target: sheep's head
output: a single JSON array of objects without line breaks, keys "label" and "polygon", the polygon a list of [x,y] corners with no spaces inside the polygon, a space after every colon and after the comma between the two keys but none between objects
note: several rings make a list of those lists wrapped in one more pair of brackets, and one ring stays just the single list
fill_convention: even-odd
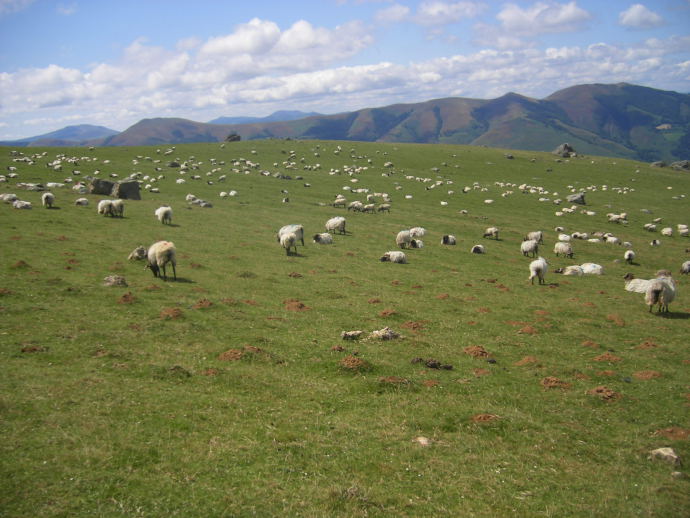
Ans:
[{"label": "sheep's head", "polygon": [[380,258],[380,262],[389,262],[391,261],[390,257],[391,256],[387,253]]}]

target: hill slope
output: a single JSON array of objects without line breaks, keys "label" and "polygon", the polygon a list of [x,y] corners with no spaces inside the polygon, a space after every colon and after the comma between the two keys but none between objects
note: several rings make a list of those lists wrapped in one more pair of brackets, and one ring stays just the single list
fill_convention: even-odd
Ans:
[{"label": "hill slope", "polygon": [[296,110],[292,111],[284,110],[279,110],[268,116],[263,118],[253,117],[220,117],[209,122],[209,124],[239,124],[269,122],[286,121],[297,120],[311,116],[319,116],[323,114],[312,112],[307,113]]},{"label": "hill slope", "polygon": [[81,125],[69,126],[46,134],[13,141],[3,142],[0,145],[17,146],[68,146],[77,144],[82,145],[86,142],[102,139],[118,134],[120,132],[101,126],[97,126],[86,124]]}]

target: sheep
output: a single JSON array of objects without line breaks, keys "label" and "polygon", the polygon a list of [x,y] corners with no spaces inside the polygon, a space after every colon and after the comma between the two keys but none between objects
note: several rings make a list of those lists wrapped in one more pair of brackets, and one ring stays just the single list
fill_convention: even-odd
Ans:
[{"label": "sheep", "polygon": [[663,236],[672,237],[673,233],[673,229],[670,227],[668,227],[661,230],[661,233]]},{"label": "sheep", "polygon": [[42,202],[43,206],[45,206],[50,209],[52,206],[54,202],[54,196],[51,192],[47,192],[42,195]]},{"label": "sheep", "polygon": [[483,235],[483,238],[489,237],[490,238],[492,237],[497,240],[498,238],[498,229],[494,227],[489,227],[491,228],[487,228]]},{"label": "sheep", "polygon": [[627,250],[624,255],[626,265],[627,264],[631,264],[632,266],[634,260],[636,256],[635,252],[631,250]]},{"label": "sheep", "polygon": [[390,213],[390,204],[386,203],[381,203],[377,209],[377,212],[381,212],[386,211]]},{"label": "sheep", "polygon": [[455,245],[456,243],[456,238],[452,235],[444,235],[442,238],[441,244],[446,245]]},{"label": "sheep", "polygon": [[577,265],[573,265],[555,270],[555,273],[559,273],[563,275],[570,276],[584,276],[584,272],[581,266]]},{"label": "sheep", "polygon": [[536,257],[538,252],[538,244],[536,240],[529,240],[525,238],[521,245],[521,251],[523,254],[523,256],[527,256],[528,253],[532,253],[532,257]]},{"label": "sheep", "polygon": [[32,206],[30,202],[16,200],[12,202],[12,204],[13,208],[18,209],[32,210]]},{"label": "sheep", "polygon": [[538,256],[538,259],[532,262],[529,267],[530,271],[530,275],[529,279],[533,286],[533,279],[538,276],[538,284],[545,284],[544,278],[548,268],[548,264],[544,258]]},{"label": "sheep", "polygon": [[346,222],[344,217],[338,217],[340,216],[329,219],[326,223],[325,228],[328,233],[337,231],[342,234],[346,234],[345,227]]},{"label": "sheep", "polygon": [[535,240],[539,244],[544,244],[543,239],[542,232],[540,231],[535,231],[527,234],[527,236],[522,240],[524,241],[531,240]]},{"label": "sheep", "polygon": [[363,207],[363,205],[361,201],[353,201],[348,205],[348,209],[346,210],[353,210],[354,212],[361,211]]},{"label": "sheep", "polygon": [[84,198],[80,198],[75,201],[75,205],[87,205],[89,204],[88,199]]},{"label": "sheep", "polygon": [[113,218],[116,214],[119,214],[120,218],[123,218],[124,206],[124,202],[120,199],[115,199],[117,200],[112,200],[112,214]]},{"label": "sheep", "polygon": [[412,239],[409,244],[409,248],[414,248],[419,249],[423,248],[424,245],[422,241],[418,239]]},{"label": "sheep", "polygon": [[298,238],[294,232],[288,232],[284,233],[280,236],[280,243],[282,247],[286,249],[286,255],[289,255],[290,251],[290,248],[295,247],[295,253],[297,253],[296,244]]},{"label": "sheep", "polygon": [[685,261],[687,262],[684,262],[680,270],[680,274],[690,274],[690,261]]},{"label": "sheep", "polygon": [[398,251],[389,251],[382,256],[379,260],[381,262],[388,262],[402,264],[407,264],[405,253]]},{"label": "sheep", "polygon": [[564,242],[569,242],[572,240],[571,236],[567,235],[568,234],[561,233],[558,237],[559,241]]},{"label": "sheep", "polygon": [[675,286],[672,278],[670,274],[667,270],[661,270],[656,273],[656,278],[651,280],[649,285],[645,293],[645,301],[649,307],[650,314],[654,305],[658,304],[659,307],[658,312],[664,311],[668,314],[668,305],[675,299]]},{"label": "sheep", "polygon": [[410,231],[408,230],[403,230],[398,233],[396,237],[396,243],[400,248],[404,248],[410,244],[412,237],[411,239]]},{"label": "sheep", "polygon": [[337,198],[332,204],[333,207],[343,207],[343,209],[346,205],[346,199],[344,198]]},{"label": "sheep", "polygon": [[410,229],[410,234],[411,238],[421,238],[425,236],[426,235],[426,231],[424,228],[420,227],[414,227]]},{"label": "sheep", "polygon": [[554,252],[558,258],[558,254],[562,254],[566,257],[573,258],[573,252],[572,247],[569,243],[563,242],[559,242],[555,244]]},{"label": "sheep", "polygon": [[8,202],[12,202],[17,200],[18,199],[16,195],[14,194],[6,193],[4,194],[0,194],[0,201]]},{"label": "sheep", "polygon": [[146,258],[147,258],[147,251],[143,246],[139,246],[129,254],[127,260],[140,260]]},{"label": "sheep", "polygon": [[326,244],[332,244],[333,240],[332,236],[328,233],[318,233],[313,235],[313,242],[319,244],[325,245]]},{"label": "sheep", "polygon": [[281,228],[276,235],[277,240],[280,244],[282,235],[290,233],[294,233],[296,237],[296,240],[300,240],[304,247],[303,230],[303,225],[293,224],[292,225],[288,225],[281,227]]},{"label": "sheep", "polygon": [[371,203],[373,204],[369,204],[365,205],[361,208],[361,212],[370,212],[374,214],[376,214],[376,211],[375,204]]},{"label": "sheep", "polygon": [[610,235],[606,235],[605,237],[604,235],[604,242],[612,244],[616,244],[620,245],[621,244],[619,238]]},{"label": "sheep", "polygon": [[624,277],[625,284],[625,288],[627,291],[644,294],[647,290],[650,284],[650,280],[642,279],[636,279],[632,273],[627,273]]},{"label": "sheep", "polygon": [[163,205],[157,209],[154,213],[161,223],[165,225],[166,220],[170,226],[172,222],[172,210],[168,205]]},{"label": "sheep", "polygon": [[471,252],[471,253],[476,254],[484,254],[485,252],[484,247],[481,245],[476,245],[472,247]]},{"label": "sheep", "polygon": [[166,265],[170,263],[173,269],[174,279],[177,280],[176,275],[176,251],[173,242],[159,241],[150,246],[147,252],[147,263],[144,269],[150,268],[152,271],[155,277],[160,277],[160,271],[162,267],[164,281],[167,282]]},{"label": "sheep", "polygon": [[604,275],[603,274],[603,267],[600,265],[593,263],[582,263],[584,264],[580,265],[583,270],[584,274]]},{"label": "sheep", "polygon": [[652,240],[650,243],[651,246],[660,246],[661,244],[662,243],[658,240]]},{"label": "sheep", "polygon": [[110,200],[101,200],[98,204],[97,209],[97,213],[106,216],[110,214],[112,218],[113,212],[112,201]]}]

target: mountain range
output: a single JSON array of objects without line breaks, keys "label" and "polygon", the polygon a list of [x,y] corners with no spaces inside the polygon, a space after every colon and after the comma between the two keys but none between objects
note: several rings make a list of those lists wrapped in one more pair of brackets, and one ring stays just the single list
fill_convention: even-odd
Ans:
[{"label": "mountain range", "polygon": [[[229,133],[237,133],[244,140],[272,138],[286,138],[403,143],[463,144],[520,150],[550,151],[566,141],[580,153],[633,159],[645,161],[690,159],[690,95],[624,83],[579,85],[560,90],[540,101],[511,92],[496,99],[445,98],[410,104],[398,104],[331,115],[302,114],[297,120],[278,116],[279,120],[267,120],[274,116],[247,122],[217,123],[228,120],[247,120],[243,118],[221,118],[209,123],[200,123],[177,118],[144,119],[121,133],[79,142],[77,145],[121,146],[162,145],[197,142],[221,142]],[[47,135],[26,144],[30,146],[45,145]]]}]

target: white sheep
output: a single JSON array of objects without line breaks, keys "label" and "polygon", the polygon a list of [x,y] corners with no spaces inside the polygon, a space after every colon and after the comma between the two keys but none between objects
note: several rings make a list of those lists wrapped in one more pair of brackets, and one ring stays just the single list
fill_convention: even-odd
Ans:
[{"label": "white sheep", "polygon": [[538,279],[538,284],[545,284],[544,278],[548,268],[548,263],[544,258],[540,257],[538,259],[530,263],[529,270],[530,268],[530,275],[529,279],[533,286],[533,280],[536,276]]},{"label": "white sheep", "polygon": [[690,274],[690,261],[685,261],[681,267],[680,272],[681,276],[683,274]]},{"label": "white sheep", "polygon": [[101,200],[98,204],[97,208],[97,212],[98,214],[102,214],[105,216],[109,215],[113,216],[113,212],[112,201],[110,200]]},{"label": "white sheep", "polygon": [[632,264],[632,263],[636,256],[635,252],[631,250],[627,250],[624,255],[626,265],[627,264]]},{"label": "white sheep", "polygon": [[485,252],[483,245],[476,245],[472,247],[471,252],[471,253],[476,254],[484,254]]},{"label": "white sheep", "polygon": [[281,235],[279,239],[282,247],[286,249],[286,255],[289,255],[291,247],[294,247],[297,254],[296,243],[298,239],[294,232],[286,232]]},{"label": "white sheep", "polygon": [[333,240],[332,236],[328,233],[318,233],[313,235],[313,242],[319,244],[325,245],[326,244],[332,244]]},{"label": "white sheep", "polygon": [[580,265],[583,270],[584,274],[604,275],[603,274],[603,267],[600,265],[593,263],[582,263],[584,264]]},{"label": "white sheep", "polygon": [[564,242],[570,242],[572,238],[570,237],[572,236],[562,233],[558,236],[559,241]]},{"label": "white sheep", "polygon": [[456,238],[452,235],[443,235],[441,243],[444,245],[455,245],[456,243]]},{"label": "white sheep", "polygon": [[530,239],[525,238],[525,240],[521,244],[521,251],[523,254],[523,256],[527,256],[527,254],[531,253],[532,257],[536,257],[538,253],[538,244],[536,240]]},{"label": "white sheep", "polygon": [[370,212],[374,214],[376,214],[376,209],[375,204],[371,203],[372,204],[368,204],[364,205],[361,209],[361,212]]},{"label": "white sheep", "polygon": [[7,202],[12,202],[17,200],[18,199],[16,195],[14,194],[8,193],[4,193],[6,194],[0,194],[0,201]]},{"label": "white sheep", "polygon": [[562,242],[555,243],[554,252],[558,258],[558,254],[562,254],[566,257],[573,258],[573,252],[572,247],[570,243]]},{"label": "white sheep", "polygon": [[426,231],[424,228],[420,227],[414,227],[410,229],[410,234],[411,238],[422,238],[426,235]]},{"label": "white sheep", "polygon": [[112,216],[119,215],[121,219],[122,217],[123,219],[124,206],[124,202],[120,199],[115,199],[117,200],[112,200]]},{"label": "white sheep", "polygon": [[325,225],[325,228],[328,233],[337,231],[342,234],[346,233],[345,229],[346,221],[344,217],[337,216],[339,217],[334,217],[328,220]]},{"label": "white sheep", "polygon": [[411,239],[410,243],[409,244],[409,248],[413,248],[420,249],[424,247],[424,246],[423,242],[419,239]]},{"label": "white sheep", "polygon": [[673,229],[670,227],[668,227],[661,230],[661,233],[663,236],[672,237],[673,233]]},{"label": "white sheep", "polygon": [[348,211],[353,210],[354,212],[361,211],[363,207],[363,205],[361,201],[352,201],[348,206]]},{"label": "white sheep", "polygon": [[380,258],[380,262],[389,262],[401,264],[407,264],[405,253],[398,251],[389,251]]},{"label": "white sheep", "polygon": [[32,206],[30,202],[18,200],[16,200],[12,202],[12,204],[13,208],[18,209],[23,209],[28,210],[32,209]]},{"label": "white sheep", "polygon": [[567,276],[584,276],[584,272],[581,266],[577,265],[572,265],[564,268],[557,269],[555,273],[560,273]]},{"label": "white sheep", "polygon": [[292,225],[288,225],[281,227],[281,228],[276,235],[277,240],[280,244],[282,235],[286,234],[291,233],[295,234],[296,239],[301,241],[303,247],[304,246],[303,231],[303,225],[293,224]]},{"label": "white sheep", "polygon": [[142,259],[147,258],[147,251],[143,246],[139,246],[130,253],[127,259],[128,260],[138,260]]},{"label": "white sheep", "polygon": [[84,198],[80,198],[75,201],[75,205],[87,205],[89,204],[88,199]]},{"label": "white sheep", "polygon": [[163,205],[157,209],[154,213],[161,223],[165,225],[166,221],[171,225],[172,219],[172,210],[168,205]]},{"label": "white sheep", "polygon": [[653,306],[658,304],[659,307],[658,312],[664,311],[668,313],[668,305],[675,299],[675,286],[669,271],[665,270],[661,270],[656,274],[656,278],[651,280],[649,285],[645,294],[645,301],[649,307],[649,311],[651,314]]},{"label": "white sheep", "polygon": [[627,273],[624,277],[625,284],[625,288],[627,291],[644,294],[649,286],[651,280],[641,279],[636,279],[632,273]]},{"label": "white sheep", "polygon": [[651,246],[660,246],[661,244],[662,243],[658,240],[652,240],[650,243]]},{"label": "white sheep", "polygon": [[401,248],[409,247],[411,241],[410,230],[402,230],[397,234],[396,239],[396,244]]},{"label": "white sheep", "polygon": [[169,262],[173,269],[174,278],[176,281],[176,250],[173,242],[159,241],[150,246],[147,253],[147,264],[144,269],[150,268],[152,271],[155,277],[160,277],[160,271],[162,268],[164,281],[167,281],[166,266]]},{"label": "white sheep", "polygon": [[390,204],[386,203],[381,203],[377,209],[377,212],[381,212],[386,211],[390,213]]},{"label": "white sheep", "polygon": [[492,237],[497,240],[498,238],[498,234],[499,230],[495,227],[491,227],[487,228],[483,235],[483,238],[489,237],[490,238]]},{"label": "white sheep", "polygon": [[51,192],[47,192],[42,195],[42,204],[48,208],[52,208],[52,206],[54,202],[54,196]]}]

